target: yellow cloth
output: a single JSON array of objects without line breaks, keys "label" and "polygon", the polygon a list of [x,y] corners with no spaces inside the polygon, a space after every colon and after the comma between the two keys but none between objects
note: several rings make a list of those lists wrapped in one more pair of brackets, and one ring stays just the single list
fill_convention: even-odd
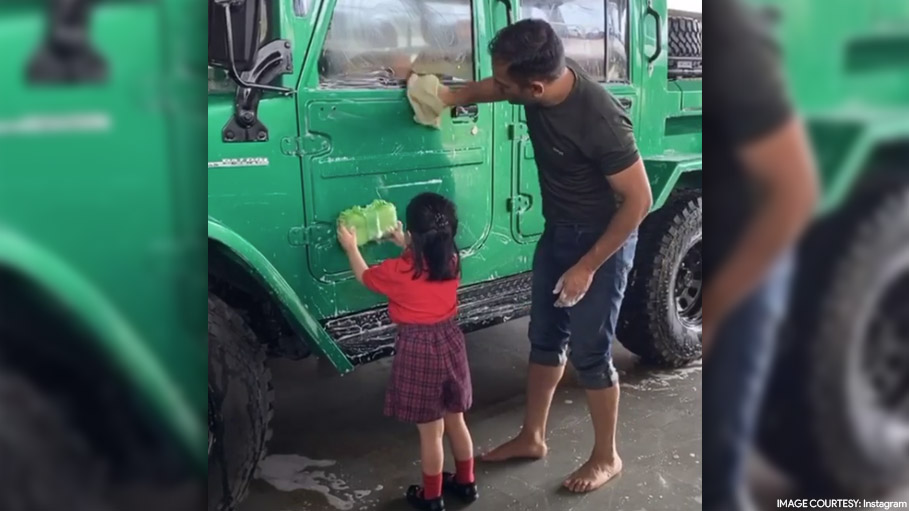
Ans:
[{"label": "yellow cloth", "polygon": [[413,74],[407,79],[407,97],[414,111],[414,122],[439,129],[441,120],[440,116],[446,107],[437,94],[442,83],[436,75],[421,75]]}]

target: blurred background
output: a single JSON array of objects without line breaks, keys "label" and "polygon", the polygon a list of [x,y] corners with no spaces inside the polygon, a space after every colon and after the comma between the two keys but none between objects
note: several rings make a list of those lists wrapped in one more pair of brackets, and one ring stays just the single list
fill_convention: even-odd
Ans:
[{"label": "blurred background", "polygon": [[204,2],[175,0],[147,1],[8,0],[0,3],[0,474],[0,510],[198,509],[205,504],[200,481],[206,470],[205,250],[203,224],[205,208],[204,131],[206,12]]},{"label": "blurred background", "polygon": [[[791,294],[759,420],[758,438],[751,474],[756,496],[766,509],[775,509],[777,497],[860,497],[902,501],[906,505],[909,482],[909,2],[881,0],[755,0],[743,2],[765,29],[780,57],[782,76],[793,104],[806,123],[820,179],[821,195],[816,218],[799,245]],[[718,70],[711,72],[710,62],[737,58],[730,48],[710,46],[711,23],[723,23],[717,0],[704,2],[704,37],[706,41],[705,102],[710,110],[712,91],[739,86],[732,94],[748,97],[756,91]],[[721,197],[726,191],[707,178],[705,188],[706,217],[711,216],[711,197]],[[704,137],[708,147],[716,141]],[[705,419],[705,436],[710,427]]]}]

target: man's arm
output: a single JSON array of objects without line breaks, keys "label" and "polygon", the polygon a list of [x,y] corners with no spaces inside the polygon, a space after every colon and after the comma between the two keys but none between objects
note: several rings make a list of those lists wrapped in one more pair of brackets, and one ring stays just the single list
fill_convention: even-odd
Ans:
[{"label": "man's arm", "polygon": [[642,159],[638,159],[633,165],[615,174],[607,176],[607,180],[618,198],[618,207],[606,230],[589,252],[583,256],[579,263],[585,266],[589,271],[594,272],[612,256],[625,242],[631,234],[640,224],[649,211],[653,203],[651,189]]},{"label": "man's arm", "polygon": [[703,300],[704,320],[703,349],[707,353],[713,333],[726,316],[760,283],[780,254],[795,243],[810,221],[818,200],[818,187],[813,156],[801,121],[793,117],[771,133],[742,147],[740,156],[749,176],[765,193],[764,199],[750,224],[725,264],[718,268],[716,276],[705,287]]},{"label": "man's arm", "polygon": [[803,125],[794,112],[787,95],[780,55],[762,23],[739,2],[713,2],[710,6],[725,23],[711,25],[710,38],[723,49],[712,66],[721,79],[711,96],[713,123],[726,134],[726,140],[738,156],[747,178],[761,191],[760,202],[732,251],[705,281],[703,300],[703,354],[708,357],[714,334],[731,312],[761,283],[776,260],[793,245],[809,222],[818,200],[818,187],[815,163]]},{"label": "man's arm", "polygon": [[640,224],[652,206],[652,193],[643,162],[640,157],[634,164],[606,178],[618,199],[618,206],[605,231],[595,244],[562,278],[553,293],[560,293],[557,305],[570,307],[582,298],[589,287],[595,273],[626,241],[631,234]]},{"label": "man's arm", "polygon": [[505,97],[499,90],[493,78],[487,78],[482,80],[468,83],[452,88],[446,86],[442,86],[439,91],[439,98],[448,106],[462,106],[480,103],[486,103],[504,101]]}]

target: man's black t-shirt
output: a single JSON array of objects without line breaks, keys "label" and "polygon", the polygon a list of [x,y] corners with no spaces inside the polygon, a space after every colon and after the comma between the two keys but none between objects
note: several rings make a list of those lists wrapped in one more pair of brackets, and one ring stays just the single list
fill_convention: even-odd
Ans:
[{"label": "man's black t-shirt", "polygon": [[605,177],[625,169],[637,161],[639,156],[632,130],[631,120],[619,102],[599,84],[591,80],[573,63],[568,64],[576,78],[573,90],[563,102],[555,106],[525,105],[529,136],[532,143],[539,172],[543,214],[547,223],[605,226],[617,209],[614,194]]},{"label": "man's black t-shirt", "polygon": [[717,22],[704,25],[704,40],[714,51],[709,55],[710,74],[705,80],[703,130],[705,170],[704,175],[704,213],[705,249],[703,253],[705,278],[724,262],[748,225],[761,198],[761,191],[747,172],[738,153],[743,147],[780,127],[793,115],[784,82],[779,52],[769,33],[767,22],[738,1],[715,0],[704,2],[704,17]]}]

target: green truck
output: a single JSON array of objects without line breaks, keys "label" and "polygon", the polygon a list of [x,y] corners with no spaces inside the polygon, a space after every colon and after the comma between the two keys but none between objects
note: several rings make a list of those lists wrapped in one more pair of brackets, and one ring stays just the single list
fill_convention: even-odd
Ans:
[{"label": "green truck", "polygon": [[[270,435],[271,385],[265,357],[321,356],[343,375],[358,366],[393,354],[393,330],[382,298],[363,289],[353,278],[335,236],[337,215],[347,208],[383,199],[402,209],[417,194],[431,190],[451,198],[459,208],[463,274],[458,321],[469,332],[528,314],[531,256],[543,228],[537,171],[522,108],[505,103],[472,105],[445,112],[438,130],[415,124],[404,86],[410,72],[435,73],[451,86],[492,75],[487,45],[498,29],[521,17],[545,18],[557,29],[569,56],[613,94],[629,112],[653,188],[654,210],[643,227],[620,335],[623,344],[652,361],[678,366],[700,357],[701,132],[700,19],[671,16],[664,1],[590,0],[471,1],[467,0],[273,0],[230,1],[209,1],[209,308],[210,390],[217,416],[210,468],[210,507],[228,509],[240,498]],[[387,243],[363,246],[364,256],[371,265],[396,254]]]}]

